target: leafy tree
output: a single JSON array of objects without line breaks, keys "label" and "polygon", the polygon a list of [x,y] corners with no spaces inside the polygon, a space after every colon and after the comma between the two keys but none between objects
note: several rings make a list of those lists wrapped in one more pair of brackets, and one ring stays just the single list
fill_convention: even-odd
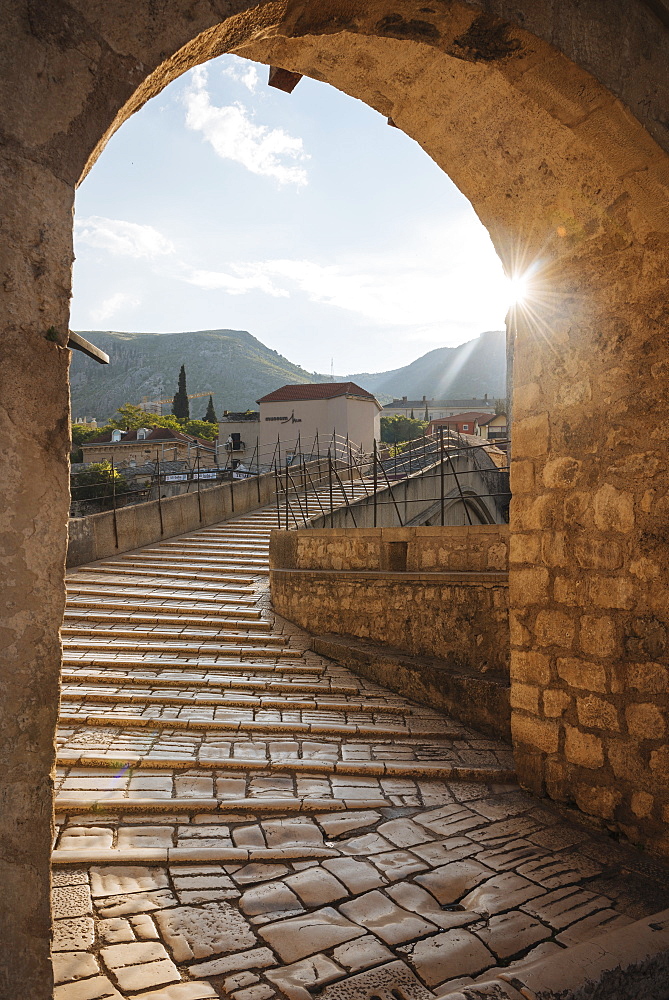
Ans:
[{"label": "leafy tree", "polygon": [[419,437],[424,433],[426,425],[425,421],[408,418],[401,415],[395,415],[388,417],[382,417],[380,422],[381,426],[381,442],[397,445],[400,442],[413,440]]},{"label": "leafy tree", "polygon": [[100,429],[87,427],[81,424],[71,424],[71,443],[70,462],[77,463],[83,462],[83,452],[80,445],[85,442],[96,436],[100,433]]},{"label": "leafy tree", "polygon": [[506,414],[506,400],[500,398],[495,400],[495,415]]},{"label": "leafy tree", "polygon": [[180,432],[208,440],[214,440],[218,431],[218,424],[203,420],[184,418],[178,418],[171,414],[164,416],[148,413],[139,406],[131,403],[126,403],[118,409],[117,413],[107,422],[106,426],[92,432],[92,436],[114,429],[135,430],[141,427],[153,428],[158,427],[167,427]]},{"label": "leafy tree", "polygon": [[71,439],[73,446],[78,446],[96,436],[100,433],[99,428],[94,428],[88,427],[82,424],[71,424]]},{"label": "leafy tree", "polygon": [[214,440],[217,435],[218,429],[218,424],[209,422],[205,420],[194,420],[179,421],[179,429],[184,433],[208,440]]},{"label": "leafy tree", "polygon": [[172,413],[178,418],[189,419],[189,403],[186,385],[186,380],[185,365],[182,364],[178,378],[178,387],[177,392],[173,398]]},{"label": "leafy tree", "polygon": [[72,476],[72,496],[74,500],[83,500],[99,498],[110,501],[114,493],[119,494],[127,492],[132,488],[125,478],[113,467],[109,461],[98,463],[93,463],[83,471]]},{"label": "leafy tree", "polygon": [[205,416],[204,414],[203,421],[205,421],[214,424],[218,424],[218,419],[215,412],[212,396],[210,394]]}]

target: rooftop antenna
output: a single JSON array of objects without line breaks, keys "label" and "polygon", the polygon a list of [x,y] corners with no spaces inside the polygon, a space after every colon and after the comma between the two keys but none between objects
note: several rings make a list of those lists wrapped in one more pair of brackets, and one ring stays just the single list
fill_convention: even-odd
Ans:
[{"label": "rooftop antenna", "polygon": [[331,357],[330,376],[331,383],[332,382],[334,382],[334,359],[335,358]]}]

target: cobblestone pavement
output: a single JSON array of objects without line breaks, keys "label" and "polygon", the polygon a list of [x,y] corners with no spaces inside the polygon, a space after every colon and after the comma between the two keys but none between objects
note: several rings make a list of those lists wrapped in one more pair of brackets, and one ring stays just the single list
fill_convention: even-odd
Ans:
[{"label": "cobblestone pavement", "polygon": [[267,541],[277,513],[265,510],[79,570],[69,576],[58,758],[53,884],[55,1000],[102,1000],[137,997],[155,1000],[203,1000],[209,998],[308,1000],[325,987],[325,997],[373,998],[384,977],[401,986],[401,1000],[439,995],[631,922],[668,905],[666,871],[567,821],[515,787],[510,749],[435,711],[416,705],[311,652],[309,637],[271,612],[267,589]]}]

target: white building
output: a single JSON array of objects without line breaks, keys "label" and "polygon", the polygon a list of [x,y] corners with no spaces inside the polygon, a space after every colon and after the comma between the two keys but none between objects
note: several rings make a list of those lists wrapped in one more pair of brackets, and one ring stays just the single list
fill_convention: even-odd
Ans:
[{"label": "white building", "polygon": [[[381,406],[372,394],[351,382],[287,385],[257,400],[260,407],[260,450],[264,462],[271,462],[273,453],[281,451],[281,464],[298,452],[304,455],[326,454],[329,446],[335,456],[344,457],[347,438],[353,448],[371,454],[375,440],[379,439]],[[333,434],[337,438],[333,447]]]},{"label": "white building", "polygon": [[235,468],[241,464],[256,469],[258,465],[260,416],[258,411],[248,411],[236,412],[224,411],[223,416],[219,421],[218,446],[218,465],[222,468]]},{"label": "white building", "polygon": [[423,420],[430,420],[441,419],[472,411],[489,412],[491,416],[495,414],[495,401],[485,394],[483,399],[472,398],[468,399],[428,399],[424,396],[419,400],[412,400],[405,397],[395,399],[383,407],[383,416],[392,416],[396,415]]}]

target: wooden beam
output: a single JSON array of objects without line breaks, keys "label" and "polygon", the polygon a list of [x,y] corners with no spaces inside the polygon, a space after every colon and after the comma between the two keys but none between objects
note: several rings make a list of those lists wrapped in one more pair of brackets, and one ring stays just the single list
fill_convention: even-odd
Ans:
[{"label": "wooden beam", "polygon": [[291,93],[302,78],[302,74],[292,72],[278,67],[270,66],[269,70],[268,85],[287,93]]},{"label": "wooden beam", "polygon": [[101,364],[110,364],[110,357],[100,349],[73,331],[68,331],[68,348],[78,350],[85,354],[94,360]]}]

